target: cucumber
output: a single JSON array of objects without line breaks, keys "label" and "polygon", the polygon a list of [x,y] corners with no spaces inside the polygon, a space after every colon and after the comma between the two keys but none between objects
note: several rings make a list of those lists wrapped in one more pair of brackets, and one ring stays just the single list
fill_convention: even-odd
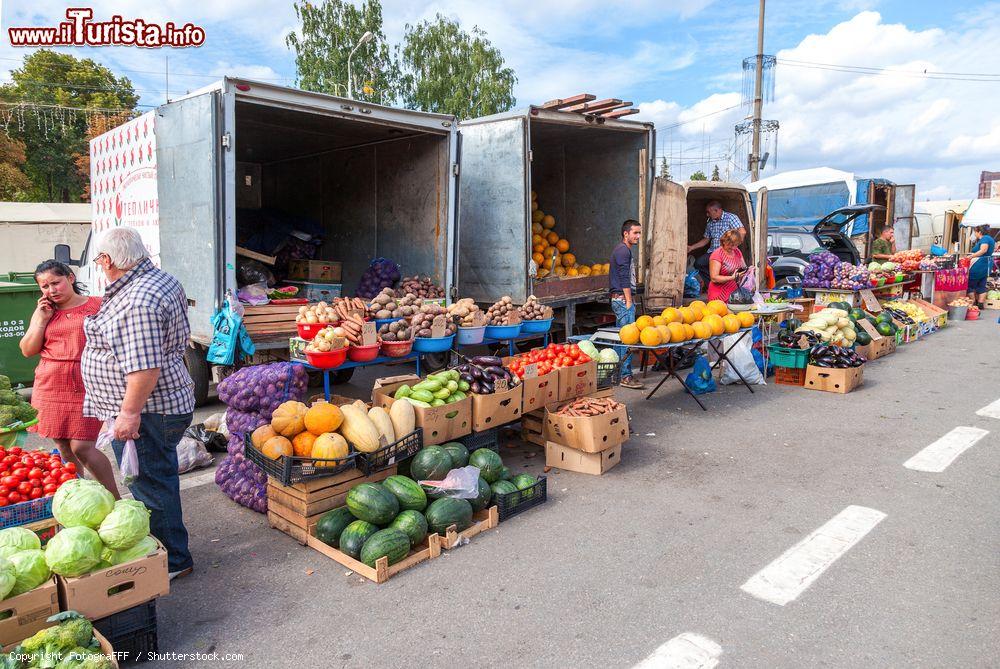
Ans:
[{"label": "cucumber", "polygon": [[419,389],[412,392],[409,397],[413,399],[419,400],[425,402],[431,402],[435,398],[434,394],[430,391],[423,389]]},{"label": "cucumber", "polygon": [[425,390],[433,393],[441,389],[443,384],[435,379],[429,378],[417,384],[412,388],[415,390]]},{"label": "cucumber", "polygon": [[458,383],[454,380],[449,380],[446,385],[446,386],[451,393],[453,393],[459,389]]},{"label": "cucumber", "polygon": [[442,399],[437,399],[437,398],[432,401],[430,405],[432,407],[436,407],[443,406],[447,403]]},{"label": "cucumber", "polygon": [[425,408],[430,408],[432,405],[428,402],[416,399],[411,396],[404,399],[409,402],[415,406]]},{"label": "cucumber", "polygon": [[445,387],[433,393],[434,399],[445,399],[449,397],[453,392],[446,387]]},{"label": "cucumber", "polygon": [[460,380],[458,384],[458,390],[464,393],[465,392],[469,391],[470,387],[470,385],[468,382]]},{"label": "cucumber", "polygon": [[457,399],[454,401],[457,401],[462,400],[467,398],[467,394],[460,389],[456,392],[451,396]]}]

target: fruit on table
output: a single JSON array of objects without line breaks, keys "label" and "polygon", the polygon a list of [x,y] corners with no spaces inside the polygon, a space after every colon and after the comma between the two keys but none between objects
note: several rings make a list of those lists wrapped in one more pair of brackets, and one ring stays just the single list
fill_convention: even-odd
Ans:
[{"label": "fruit on table", "polygon": [[500,326],[509,325],[511,320],[517,320],[512,317],[518,316],[518,309],[512,302],[510,296],[503,296],[502,298],[489,307],[486,313],[486,320],[489,325]]},{"label": "fruit on table", "polygon": [[659,346],[662,342],[662,336],[655,326],[648,326],[641,329],[640,334],[640,341],[643,346]]},{"label": "fruit on table", "polygon": [[347,494],[345,503],[355,517],[376,525],[386,525],[399,513],[400,507],[396,496],[383,485],[365,482],[354,486]]},{"label": "fruit on table", "polygon": [[424,541],[428,533],[428,526],[427,521],[423,514],[416,510],[404,510],[390,523],[390,528],[398,530],[404,533],[408,538],[409,544],[411,548]]},{"label": "fruit on table", "polygon": [[317,402],[308,408],[303,418],[304,428],[316,436],[337,430],[341,425],[343,421],[343,415],[340,409],[336,405],[326,402]]},{"label": "fruit on table", "polygon": [[378,430],[365,411],[353,405],[345,405],[340,408],[344,418],[340,431],[349,444],[358,451],[364,453],[370,453],[380,449],[379,435]]},{"label": "fruit on table", "polygon": [[478,468],[482,477],[490,484],[500,479],[501,473],[504,466],[502,460],[498,454],[490,449],[486,448],[480,448],[470,454],[469,464]]},{"label": "fruit on table", "polygon": [[452,468],[458,468],[466,466],[469,462],[470,454],[464,444],[457,442],[446,442],[440,446],[448,453],[451,460],[451,464]]},{"label": "fruit on table", "polygon": [[812,314],[807,322],[796,328],[795,332],[815,332],[823,342],[841,346],[850,346],[855,340],[857,335],[854,322],[850,319],[848,311],[831,307],[827,307],[820,311]]},{"label": "fruit on table", "polygon": [[740,329],[741,325],[739,318],[733,314],[729,314],[723,317],[723,322],[726,333],[731,334],[736,332]]},{"label": "fruit on table", "polygon": [[391,323],[386,323],[381,326],[378,331],[379,337],[384,341],[394,342],[395,341],[410,341],[413,337],[413,330],[408,322],[404,320],[399,320]]},{"label": "fruit on table", "polygon": [[425,480],[432,480],[436,481],[444,479],[452,468],[452,461],[448,451],[440,446],[433,445],[425,447],[414,455],[410,465],[410,471],[413,478],[418,481]]},{"label": "fruit on table", "polygon": [[397,498],[400,507],[404,512],[408,510],[421,512],[427,507],[427,499],[425,491],[416,481],[408,477],[400,475],[394,475],[385,479],[382,484],[391,493]]},{"label": "fruit on table", "polygon": [[736,314],[736,316],[739,322],[741,327],[745,328],[753,326],[755,322],[755,316],[748,311],[743,311]]},{"label": "fruit on table", "polygon": [[344,530],[348,526],[356,520],[351,512],[346,506],[342,506],[327,512],[320,516],[315,527],[315,536],[324,543],[336,548],[339,544],[340,537]]},{"label": "fruit on table", "polygon": [[634,345],[638,343],[640,339],[640,330],[636,324],[626,324],[619,329],[619,337],[624,345]]},{"label": "fruit on table", "polygon": [[306,405],[300,402],[294,401],[286,401],[273,411],[271,422],[271,426],[276,434],[291,438],[303,431],[305,429],[304,422],[304,417],[307,411]]},{"label": "fruit on table", "polygon": [[[335,432],[328,432],[317,437],[313,443],[309,456],[321,460],[337,460],[345,458],[349,455],[350,450],[347,442],[342,435]],[[317,467],[330,467],[335,466],[339,463],[329,462],[321,462],[317,461],[313,463]]]},{"label": "fruit on table", "polygon": [[408,555],[411,546],[409,536],[399,529],[389,527],[378,531],[366,540],[361,550],[359,557],[360,561],[370,567],[374,568],[377,561],[382,557],[386,557],[389,565],[399,562]]},{"label": "fruit on table", "polygon": [[275,436],[265,441],[261,449],[261,453],[267,457],[276,460],[283,456],[292,456],[294,453],[291,442],[286,438],[282,436]]},{"label": "fruit on table", "polygon": [[342,552],[356,559],[360,557],[361,550],[368,539],[380,530],[376,525],[362,520],[355,520],[346,527],[342,532],[338,540],[339,548]]},{"label": "fruit on table", "polygon": [[428,523],[429,531],[444,535],[448,527],[454,525],[459,532],[471,527],[473,511],[470,502],[464,499],[445,497],[434,501],[428,506],[425,515]]},{"label": "fruit on table", "polygon": [[414,277],[404,277],[400,284],[400,291],[407,293],[411,293],[422,299],[437,299],[445,297],[443,289],[437,285],[428,277],[412,276]]}]

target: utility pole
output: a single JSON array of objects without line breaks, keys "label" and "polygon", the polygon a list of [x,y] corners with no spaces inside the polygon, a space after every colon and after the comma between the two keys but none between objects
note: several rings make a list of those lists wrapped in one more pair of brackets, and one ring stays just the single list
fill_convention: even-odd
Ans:
[{"label": "utility pole", "polygon": [[757,42],[756,64],[752,128],[752,149],[750,159],[750,164],[752,181],[757,181],[759,177],[761,124],[763,97],[762,85],[763,73],[763,60],[765,0],[760,0]]}]

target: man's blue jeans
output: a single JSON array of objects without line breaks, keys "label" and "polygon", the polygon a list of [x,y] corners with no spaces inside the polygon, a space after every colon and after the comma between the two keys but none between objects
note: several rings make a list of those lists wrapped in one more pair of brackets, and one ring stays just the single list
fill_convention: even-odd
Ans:
[{"label": "man's blue jeans", "polygon": [[[150,532],[163,543],[168,552],[169,572],[175,572],[194,566],[188,547],[188,535],[182,516],[176,447],[192,419],[192,414],[174,415],[143,413],[140,420],[139,437],[135,442],[139,466],[139,475],[129,488],[135,499],[142,501],[151,512]],[[111,444],[120,467],[125,441],[113,440]]]},{"label": "man's blue jeans", "polygon": [[[616,325],[619,327],[635,322],[636,318],[635,303],[633,302],[632,306],[626,308],[624,299],[612,298],[611,305],[616,317]],[[629,352],[626,356],[627,347],[621,346],[614,347],[622,362],[622,378],[629,378],[633,376],[632,365],[632,356]]]}]

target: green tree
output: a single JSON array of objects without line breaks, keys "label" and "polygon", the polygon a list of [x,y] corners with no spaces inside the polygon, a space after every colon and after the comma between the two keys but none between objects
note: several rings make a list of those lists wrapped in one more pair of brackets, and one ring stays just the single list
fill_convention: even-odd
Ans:
[{"label": "green tree", "polygon": [[22,170],[26,160],[25,147],[23,143],[10,137],[4,133],[0,133],[0,200],[7,201],[15,201],[24,199],[32,186],[31,182]]},{"label": "green tree", "polygon": [[383,31],[382,7],[379,0],[366,0],[360,7],[344,0],[324,0],[317,6],[308,2],[294,2],[294,9],[301,26],[286,37],[286,44],[294,50],[298,85],[303,89],[342,96],[347,95],[348,57],[365,33],[372,32],[374,40],[359,47],[351,60],[353,83],[353,95],[355,99],[389,105],[396,99],[398,68],[392,56]]},{"label": "green tree", "polygon": [[720,172],[718,165],[716,163],[713,168],[710,179],[712,181],[718,182],[721,181]]},{"label": "green tree", "polygon": [[703,171],[699,170],[690,175],[689,180],[694,181],[706,181],[707,178]]},{"label": "green tree", "polygon": [[670,179],[671,177],[670,171],[670,167],[667,161],[666,157],[661,157],[659,169],[659,176],[663,178]]},{"label": "green tree", "polygon": [[439,14],[433,22],[425,21],[415,26],[407,24],[401,54],[401,89],[403,101],[407,107],[432,112],[451,114],[463,119],[473,118],[509,110],[515,103],[513,88],[517,80],[514,70],[506,66],[501,52],[489,42],[484,31],[475,26],[470,33],[462,30],[459,24]]},{"label": "green tree", "polygon": [[88,124],[87,113],[63,109],[53,109],[53,105],[63,108],[133,110],[138,98],[128,77],[118,77],[109,69],[91,60],[43,49],[26,56],[21,67],[11,72],[11,82],[0,87],[0,101],[24,104],[23,123],[12,122],[7,131],[13,139],[23,142],[26,156],[24,172],[33,184],[24,198],[29,200],[65,202],[78,201],[83,193],[87,182],[77,171],[73,158],[88,150],[85,139]]}]

